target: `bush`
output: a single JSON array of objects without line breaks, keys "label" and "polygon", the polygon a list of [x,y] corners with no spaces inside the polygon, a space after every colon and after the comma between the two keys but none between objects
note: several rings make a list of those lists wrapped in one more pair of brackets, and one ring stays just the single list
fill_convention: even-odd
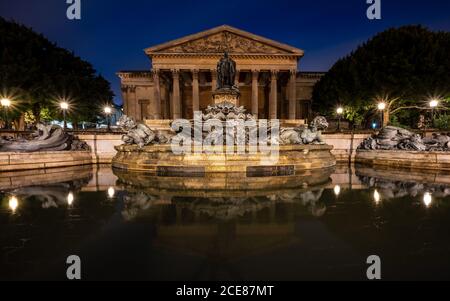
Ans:
[{"label": "bush", "polygon": [[450,115],[443,114],[435,118],[433,126],[438,129],[442,130],[446,130],[450,129]]}]

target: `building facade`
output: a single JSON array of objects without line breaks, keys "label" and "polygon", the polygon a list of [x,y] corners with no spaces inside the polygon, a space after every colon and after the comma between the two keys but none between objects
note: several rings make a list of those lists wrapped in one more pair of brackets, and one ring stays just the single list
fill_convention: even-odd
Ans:
[{"label": "building facade", "polygon": [[145,49],[145,53],[151,59],[152,69],[141,71],[122,71],[117,74],[121,80],[122,97],[124,104],[124,114],[134,117],[136,120],[149,122],[161,120],[171,120],[179,118],[192,119],[194,111],[202,111],[212,103],[212,93],[216,88],[217,82],[216,65],[226,50],[236,62],[238,70],[235,81],[241,92],[240,104],[249,112],[261,118],[297,121],[308,119],[310,114],[312,88],[323,74],[312,72],[298,72],[299,60],[304,56],[303,50],[255,35],[229,26],[225,25],[159,45]]}]

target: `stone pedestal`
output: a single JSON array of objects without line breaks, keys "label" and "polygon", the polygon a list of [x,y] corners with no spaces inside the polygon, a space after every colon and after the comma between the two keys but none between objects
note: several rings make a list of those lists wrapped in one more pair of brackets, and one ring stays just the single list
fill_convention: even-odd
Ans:
[{"label": "stone pedestal", "polygon": [[227,88],[219,89],[213,92],[213,104],[218,104],[226,102],[238,106],[239,103],[240,93],[238,89],[233,87],[234,88]]}]

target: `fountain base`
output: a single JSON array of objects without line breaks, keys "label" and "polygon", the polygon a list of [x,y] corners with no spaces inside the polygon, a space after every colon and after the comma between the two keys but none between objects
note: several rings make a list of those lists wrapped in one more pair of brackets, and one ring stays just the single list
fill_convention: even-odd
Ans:
[{"label": "fountain base", "polygon": [[313,170],[334,167],[337,162],[331,152],[333,147],[328,145],[280,145],[277,160],[273,160],[270,154],[266,154],[261,152],[253,153],[246,152],[242,153],[227,154],[223,146],[216,146],[217,150],[214,154],[208,154],[204,152],[178,155],[173,153],[170,145],[152,145],[141,148],[135,145],[121,145],[116,147],[118,152],[113,161],[113,167],[133,171],[144,171],[157,176],[168,177],[174,176],[203,177],[209,174],[220,173],[239,173],[244,174],[248,177],[271,176],[289,176],[307,170]]}]

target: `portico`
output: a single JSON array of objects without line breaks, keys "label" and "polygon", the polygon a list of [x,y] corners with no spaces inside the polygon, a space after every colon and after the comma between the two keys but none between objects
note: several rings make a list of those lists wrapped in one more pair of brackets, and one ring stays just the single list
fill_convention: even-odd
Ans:
[{"label": "portico", "polygon": [[152,62],[152,69],[148,71],[123,71],[118,73],[122,83],[122,95],[124,102],[124,113],[138,120],[170,120],[180,118],[192,119],[194,111],[201,111],[211,104],[212,94],[217,85],[216,64],[226,50],[235,61],[238,69],[235,80],[241,92],[240,105],[259,118],[278,119],[293,121],[307,119],[310,113],[298,109],[305,106],[300,102],[308,101],[302,88],[301,73],[297,71],[299,61],[303,56],[303,51],[229,26],[222,26],[146,49],[145,52]]}]

